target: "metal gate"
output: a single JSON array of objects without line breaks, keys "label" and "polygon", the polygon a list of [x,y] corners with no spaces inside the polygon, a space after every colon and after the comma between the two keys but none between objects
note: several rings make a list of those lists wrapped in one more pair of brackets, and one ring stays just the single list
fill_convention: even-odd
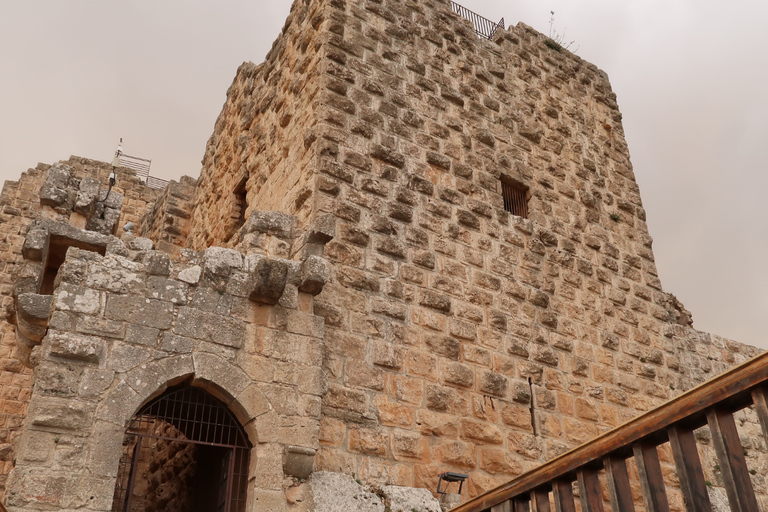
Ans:
[{"label": "metal gate", "polygon": [[[150,506],[146,503],[147,495],[142,495],[158,481],[151,472],[160,473],[162,463],[173,465],[180,452],[193,458],[204,452],[208,458],[196,460],[196,466],[183,466],[173,478],[183,479],[175,482],[179,487],[184,487],[188,481],[197,483],[187,493],[205,493],[212,506],[203,508],[220,512],[245,512],[246,490],[250,445],[242,428],[227,406],[200,388],[185,386],[171,389],[142,408],[130,422],[125,435],[112,508],[112,512],[148,512],[164,505]],[[179,508],[177,512],[196,512],[202,506],[199,497],[189,499],[190,506]],[[163,461],[159,455],[173,454]],[[169,465],[165,475],[174,470]]]}]

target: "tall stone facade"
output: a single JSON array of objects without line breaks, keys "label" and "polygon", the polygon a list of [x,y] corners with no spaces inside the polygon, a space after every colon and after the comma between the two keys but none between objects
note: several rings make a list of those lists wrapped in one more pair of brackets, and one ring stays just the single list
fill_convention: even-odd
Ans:
[{"label": "tall stone facade", "polygon": [[[442,471],[468,473],[467,496],[475,496],[627,420],[757,353],[757,349],[693,329],[691,315],[661,285],[615,97],[605,73],[574,55],[548,47],[543,36],[521,23],[484,40],[442,0],[296,0],[283,30],[263,64],[240,66],[206,149],[199,179],[183,178],[158,194],[121,169],[116,190],[123,204],[98,205],[110,167],[78,158],[31,170],[3,189],[0,283],[6,315],[2,322],[3,474],[12,473],[4,498],[11,511],[45,508],[111,510],[126,426],[141,407],[180,383],[203,388],[232,410],[251,443],[247,510],[329,510],[304,482],[310,472],[348,474],[345,485],[398,486],[434,490]],[[504,190],[510,187],[526,202],[522,211],[505,205]],[[137,226],[135,235],[115,236],[129,219]],[[365,506],[382,511],[386,504],[371,494]],[[755,433],[753,417],[742,416],[744,433]],[[672,509],[682,510],[680,493],[671,492]],[[719,477],[713,463],[704,469],[716,485]],[[761,453],[766,444],[756,439],[748,446]]]}]

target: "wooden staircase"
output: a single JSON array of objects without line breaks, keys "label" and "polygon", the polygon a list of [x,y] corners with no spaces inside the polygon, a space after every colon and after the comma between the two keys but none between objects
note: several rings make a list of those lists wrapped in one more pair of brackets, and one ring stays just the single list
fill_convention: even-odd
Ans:
[{"label": "wooden staircase", "polygon": [[604,470],[611,512],[635,512],[635,498],[632,494],[626,460],[635,457],[646,512],[669,512],[669,505],[657,448],[668,441],[671,448],[687,512],[710,512],[712,508],[700,459],[693,430],[709,425],[731,512],[760,512],[733,414],[747,407],[754,406],[764,434],[768,438],[768,407],[766,393],[768,382],[768,353],[764,353],[693,389],[657,408],[580,446],[537,468],[452,510],[452,512],[540,512],[550,512],[552,502],[557,512],[576,512],[572,486],[577,481],[582,512],[604,512],[603,489],[597,472]]}]

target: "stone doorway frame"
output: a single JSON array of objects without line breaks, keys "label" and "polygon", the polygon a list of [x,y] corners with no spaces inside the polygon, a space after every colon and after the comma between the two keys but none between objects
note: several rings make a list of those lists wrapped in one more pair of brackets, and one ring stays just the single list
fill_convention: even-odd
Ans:
[{"label": "stone doorway frame", "polygon": [[[167,389],[164,393],[148,402],[133,416],[126,429],[123,455],[120,460],[112,512],[122,512],[131,510],[133,491],[140,465],[139,461],[144,441],[160,440],[220,448],[226,450],[222,472],[216,484],[219,488],[218,492],[216,512],[242,512],[246,508],[249,462],[250,451],[252,447],[242,426],[227,405],[200,387],[194,387],[188,382]],[[168,425],[172,426],[173,430],[162,428]]]}]

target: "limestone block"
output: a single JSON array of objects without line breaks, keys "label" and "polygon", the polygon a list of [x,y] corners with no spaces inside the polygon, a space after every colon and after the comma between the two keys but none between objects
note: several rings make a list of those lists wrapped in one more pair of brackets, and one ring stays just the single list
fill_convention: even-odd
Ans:
[{"label": "limestone block", "polygon": [[[145,398],[142,396],[124,380],[120,380],[108,394],[100,403],[96,411],[96,418],[102,422],[116,425],[125,430],[128,420],[133,416]],[[134,376],[130,375],[126,378],[131,378]]]},{"label": "limestone block", "polygon": [[125,341],[129,343],[148,346],[149,347],[153,347],[157,345],[159,335],[160,331],[157,328],[132,324],[127,324],[125,337]]},{"label": "limestone block", "polygon": [[41,228],[32,228],[28,233],[26,238],[22,247],[22,256],[26,259],[36,261],[41,261],[48,242],[48,230]]},{"label": "limestone block", "polygon": [[327,264],[325,260],[317,256],[309,256],[302,262],[301,269],[301,283],[299,287],[300,292],[316,295],[320,293],[325,285],[330,279],[330,272]]},{"label": "limestone block", "polygon": [[254,301],[260,303],[273,305],[278,302],[284,291],[288,275],[288,265],[286,261],[282,260],[266,258],[260,258],[256,264],[255,268],[252,273],[252,289],[249,298]]},{"label": "limestone block", "polygon": [[128,249],[136,251],[151,251],[154,247],[154,242],[150,238],[146,238],[134,236],[128,236],[124,234],[122,238]]},{"label": "limestone block", "polygon": [[42,391],[45,395],[64,396],[73,396],[77,394],[83,374],[84,370],[82,366],[57,364],[52,362],[44,362],[35,367],[35,391]]},{"label": "limestone block", "polygon": [[53,296],[47,295],[42,295],[29,293],[19,294],[16,301],[17,321],[17,325],[19,329],[26,337],[39,343],[41,341],[47,330]]},{"label": "limestone block", "polygon": [[115,345],[111,351],[107,366],[111,370],[122,373],[128,372],[133,369],[145,363],[149,360],[151,352],[148,348],[144,347],[130,345],[121,343]]},{"label": "limestone block", "polygon": [[[251,380],[245,372],[228,361],[212,354],[202,353],[196,353],[193,355],[195,380],[207,381],[215,384],[215,388],[207,388],[207,390],[229,404],[234,398],[238,396],[251,384]],[[222,390],[226,395],[221,394]]]},{"label": "limestone block", "polygon": [[202,269],[199,265],[195,265],[190,267],[179,272],[178,276],[179,280],[191,285],[196,285],[199,281],[202,274]]},{"label": "limestone block", "polygon": [[62,502],[62,507],[68,509],[81,509],[88,507],[94,510],[108,510],[112,505],[112,495],[114,492],[114,478],[106,477],[96,477],[88,475],[70,475],[67,484]]},{"label": "limestone block", "polygon": [[49,333],[46,339],[46,343],[50,346],[50,354],[59,357],[89,363],[98,364],[102,361],[106,350],[105,343],[101,338],[77,334],[54,331]]},{"label": "limestone block", "polygon": [[124,202],[124,195],[118,192],[114,188],[107,194],[108,187],[104,187],[100,192],[98,198],[105,207],[111,209],[120,210]]},{"label": "limestone block", "polygon": [[82,431],[90,426],[93,413],[93,406],[78,400],[70,400],[59,397],[38,397],[30,403],[28,417],[34,426],[47,428],[57,431],[67,430],[74,431]]},{"label": "limestone block", "polygon": [[[87,466],[92,474],[96,476],[111,477],[114,479],[117,476],[119,461],[115,454],[120,453],[123,441],[125,430],[125,426],[102,421],[98,421],[94,424],[93,433],[89,443],[88,458]],[[114,480],[112,480],[113,484],[114,489]],[[110,492],[107,495],[111,496]]]},{"label": "limestone block", "polygon": [[86,176],[81,179],[74,206],[74,211],[88,217],[92,214],[93,209],[100,187],[99,181],[93,178]]},{"label": "limestone block", "polygon": [[182,307],[179,311],[178,317],[173,332],[178,335],[210,342],[234,348],[242,348],[246,334],[245,323],[237,319],[188,307]]},{"label": "limestone block", "polygon": [[173,316],[173,303],[158,300],[140,297],[110,294],[107,299],[105,316],[110,319],[132,323],[139,325],[163,329],[167,329],[171,327]]},{"label": "limestone block", "polygon": [[322,472],[314,472],[310,479],[315,507],[314,512],[345,512],[349,511],[364,512],[385,512],[385,506],[377,495],[367,491],[349,475],[340,473]]},{"label": "limestone block", "polygon": [[316,450],[298,446],[286,446],[283,455],[283,471],[285,475],[291,476],[302,479],[309,478],[313,470]]},{"label": "limestone block", "polygon": [[285,240],[289,240],[293,238],[293,232],[298,220],[294,217],[280,212],[272,211],[253,210],[250,214],[243,228],[244,233],[248,234],[257,232],[269,234]]},{"label": "limestone block", "polygon": [[151,298],[169,302],[175,305],[183,305],[187,303],[187,291],[188,287],[185,283],[174,280],[163,278],[165,277],[150,276],[147,280],[147,296]]},{"label": "limestone block", "polygon": [[53,433],[37,431],[29,431],[21,438],[21,446],[19,447],[20,459],[25,461],[36,462],[46,462],[52,457],[55,446],[56,446],[57,434]]},{"label": "limestone block", "polygon": [[237,395],[236,400],[229,405],[231,409],[241,423],[241,424],[246,425],[253,419],[258,417],[272,410],[272,406],[256,384],[249,384],[247,388]]},{"label": "limestone block", "polygon": [[14,474],[13,491],[6,494],[5,504],[9,507],[27,507],[31,506],[36,509],[59,509],[64,495],[68,475],[62,474],[42,472],[34,469],[19,470]]},{"label": "limestone block", "polygon": [[228,279],[232,270],[241,269],[243,264],[242,254],[235,250],[219,247],[210,247],[203,252],[203,280],[205,284],[221,291],[225,290],[227,285]]},{"label": "limestone block", "polygon": [[[122,205],[122,195],[118,194],[113,189],[106,203],[96,202],[93,213],[86,225],[86,230],[100,233],[106,235],[110,235],[116,232],[117,223],[120,217],[121,211],[119,207],[116,208],[110,207],[106,204],[118,201]],[[102,194],[106,194],[105,190]]]},{"label": "limestone block", "polygon": [[385,503],[391,512],[441,512],[439,500],[435,499],[429,489],[403,487],[397,486],[385,486],[381,488]]},{"label": "limestone block", "polygon": [[313,224],[307,233],[306,242],[310,244],[317,244],[324,245],[334,238],[336,226],[335,217],[331,214],[326,214],[318,217]]},{"label": "limestone block", "polygon": [[166,352],[179,353],[191,353],[195,346],[196,342],[194,339],[176,335],[169,332],[165,332],[161,340],[160,348]]},{"label": "limestone block", "polygon": [[166,388],[169,381],[188,376],[194,373],[194,365],[192,359],[189,355],[179,355],[145,363],[130,371],[126,378],[126,382],[144,398],[148,397],[154,393],[161,392]]},{"label": "limestone block", "polygon": [[88,316],[81,316],[76,318],[76,330],[81,333],[111,338],[121,339],[125,336],[126,326],[123,322],[117,322],[100,317]]},{"label": "limestone block", "polygon": [[156,251],[148,251],[144,258],[143,262],[147,273],[151,275],[164,276],[169,276],[171,268],[170,256],[164,252]]},{"label": "limestone block", "polygon": [[47,178],[40,190],[40,204],[50,206],[55,208],[60,206],[67,207],[74,197],[76,191],[72,190],[68,190],[69,183],[71,176],[71,167],[63,165],[57,165],[49,169]]},{"label": "limestone block", "polygon": [[109,388],[113,381],[115,373],[114,371],[94,368],[85,368],[81,377],[79,385],[78,394],[85,398],[93,398],[98,397]]},{"label": "limestone block", "polygon": [[17,265],[15,271],[13,278],[13,295],[17,296],[24,293],[32,293],[37,294],[40,290],[40,285],[43,272],[43,264],[37,261],[24,260],[21,264]]}]

